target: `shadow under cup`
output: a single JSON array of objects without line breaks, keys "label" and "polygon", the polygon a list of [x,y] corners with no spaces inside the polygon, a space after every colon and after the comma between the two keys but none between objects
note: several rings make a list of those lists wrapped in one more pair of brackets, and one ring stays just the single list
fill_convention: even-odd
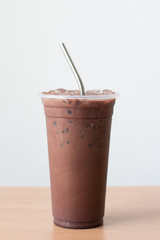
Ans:
[{"label": "shadow under cup", "polygon": [[116,97],[115,94],[103,96],[65,96],[41,94],[42,100],[46,117],[49,159],[50,173],[52,204],[54,223],[62,227],[71,228],[87,228],[99,226],[103,224],[103,220],[105,203],[106,184],[107,174],[110,134],[112,115]]}]

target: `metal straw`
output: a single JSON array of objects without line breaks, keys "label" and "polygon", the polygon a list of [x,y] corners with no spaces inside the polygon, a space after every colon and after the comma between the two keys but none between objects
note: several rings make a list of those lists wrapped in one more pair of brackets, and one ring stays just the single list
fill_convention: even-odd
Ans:
[{"label": "metal straw", "polygon": [[73,73],[76,79],[79,86],[80,92],[81,95],[85,95],[85,90],[84,85],[80,76],[70,56],[64,43],[61,43],[60,46],[63,53]]}]

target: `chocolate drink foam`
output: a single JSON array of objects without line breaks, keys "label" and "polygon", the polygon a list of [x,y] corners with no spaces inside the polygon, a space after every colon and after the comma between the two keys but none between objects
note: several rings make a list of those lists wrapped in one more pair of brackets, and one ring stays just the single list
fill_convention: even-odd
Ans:
[{"label": "chocolate drink foam", "polygon": [[[54,223],[62,227],[75,228],[86,228],[100,226],[103,222],[105,197],[108,162],[110,135],[111,124],[114,105],[115,103],[115,93],[109,90],[88,90],[82,100],[78,90],[72,90],[58,89],[47,92],[43,92],[42,97],[46,118],[48,145],[50,172],[52,204]],[[56,98],[59,94],[60,98]],[[54,98],[48,98],[47,96],[52,97]],[[86,96],[91,97],[91,100]],[[111,97],[107,99],[108,95]]]},{"label": "chocolate drink foam", "polygon": [[[54,95],[65,95],[76,96],[80,95],[80,91],[78,90],[68,90],[61,88],[59,89],[51,90],[47,92],[43,92],[43,94]],[[102,90],[96,89],[92,90],[87,90],[85,94],[85,95],[89,96],[87,95],[112,95],[116,93],[112,91],[107,89]]]}]

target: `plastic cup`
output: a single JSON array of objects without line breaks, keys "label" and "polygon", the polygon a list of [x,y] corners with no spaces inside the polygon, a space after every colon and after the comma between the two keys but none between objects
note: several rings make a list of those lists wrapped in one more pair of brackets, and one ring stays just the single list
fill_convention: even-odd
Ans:
[{"label": "plastic cup", "polygon": [[43,104],[46,117],[49,159],[50,172],[52,207],[54,222],[56,225],[67,228],[87,228],[99,226],[103,224],[103,220],[105,204],[105,200],[108,160],[111,124],[114,105],[117,94],[85,96],[74,96],[41,94]]}]

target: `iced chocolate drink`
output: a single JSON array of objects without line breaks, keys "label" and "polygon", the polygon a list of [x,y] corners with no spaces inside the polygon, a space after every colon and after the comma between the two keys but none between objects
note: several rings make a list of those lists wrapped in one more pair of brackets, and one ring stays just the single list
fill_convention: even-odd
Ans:
[{"label": "iced chocolate drink", "polygon": [[105,197],[106,189],[106,184],[108,160],[109,147],[111,123],[116,94],[113,92],[108,90],[98,91],[87,91],[85,96],[80,96],[79,91],[69,91],[62,89],[54,90],[42,94],[42,100],[46,117],[48,144],[50,171],[52,202],[53,215],[55,224],[67,228],[86,228],[100,226],[103,222]]}]

